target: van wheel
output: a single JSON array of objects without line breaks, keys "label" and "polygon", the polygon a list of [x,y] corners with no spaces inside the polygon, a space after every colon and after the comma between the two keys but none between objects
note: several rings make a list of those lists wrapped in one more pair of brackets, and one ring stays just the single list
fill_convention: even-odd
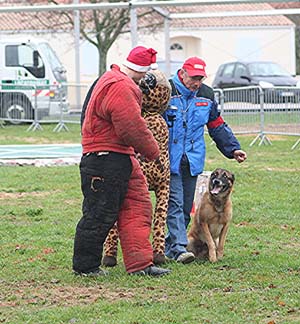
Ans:
[{"label": "van wheel", "polygon": [[3,114],[2,114],[4,118],[8,119],[7,122],[16,125],[23,123],[25,119],[33,119],[33,110],[31,104],[26,97],[25,97],[21,95],[16,95],[18,96],[9,96],[8,100],[5,96],[3,99]]}]

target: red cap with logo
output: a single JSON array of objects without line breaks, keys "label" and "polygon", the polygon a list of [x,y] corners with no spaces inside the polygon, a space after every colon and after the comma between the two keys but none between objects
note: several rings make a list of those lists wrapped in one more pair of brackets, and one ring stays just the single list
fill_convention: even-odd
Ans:
[{"label": "red cap with logo", "polygon": [[201,59],[197,57],[189,57],[184,63],[182,67],[187,72],[190,77],[199,76],[207,77],[205,69],[206,65],[206,63]]},{"label": "red cap with logo", "polygon": [[137,46],[131,50],[125,62],[124,61],[124,65],[133,70],[139,72],[147,72],[150,68],[153,63],[156,63],[156,57],[157,51],[151,48],[146,48],[142,46]]}]

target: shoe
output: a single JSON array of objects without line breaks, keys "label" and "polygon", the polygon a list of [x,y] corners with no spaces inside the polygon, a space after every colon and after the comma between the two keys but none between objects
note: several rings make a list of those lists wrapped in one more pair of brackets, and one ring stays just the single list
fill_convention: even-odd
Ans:
[{"label": "shoe", "polygon": [[154,276],[161,276],[169,274],[171,271],[172,270],[160,268],[155,266],[149,266],[145,268],[145,269],[137,271],[128,274],[132,275],[136,275],[147,276],[145,275]]},{"label": "shoe", "polygon": [[181,254],[177,257],[176,261],[179,263],[186,264],[193,262],[195,259],[195,257],[193,253],[191,252],[185,252]]},{"label": "shoe", "polygon": [[94,271],[89,272],[85,273],[87,272],[79,272],[74,270],[74,272],[73,270],[74,275],[84,277],[90,277],[107,276],[109,273],[108,272],[100,268],[99,269]]}]

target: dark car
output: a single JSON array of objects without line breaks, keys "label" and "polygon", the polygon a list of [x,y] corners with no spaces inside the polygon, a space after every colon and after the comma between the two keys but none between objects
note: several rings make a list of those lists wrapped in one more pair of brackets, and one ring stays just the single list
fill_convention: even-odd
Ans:
[{"label": "dark car", "polygon": [[[236,61],[238,62],[231,62],[222,64],[219,68],[212,84],[213,88],[217,88],[221,89],[241,87],[252,86],[259,86],[263,89],[265,101],[275,101],[284,102],[288,101],[299,102],[300,89],[300,82],[294,77],[284,70],[279,64],[268,61],[260,61],[242,62]],[[251,101],[260,102],[258,97],[259,91],[256,91],[256,95],[254,99],[252,95]],[[297,87],[299,89],[291,88],[289,87]]]}]

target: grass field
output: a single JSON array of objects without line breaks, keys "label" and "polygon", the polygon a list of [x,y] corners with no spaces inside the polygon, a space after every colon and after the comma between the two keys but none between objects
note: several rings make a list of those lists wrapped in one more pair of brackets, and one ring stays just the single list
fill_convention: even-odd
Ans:
[{"label": "grass field", "polygon": [[[258,323],[281,324],[300,323],[300,205],[299,194],[300,172],[300,148],[290,149],[298,138],[286,137],[270,137],[273,145],[249,146],[254,136],[238,137],[248,154],[248,159],[243,165],[224,158],[207,138],[207,152],[206,171],[222,166],[235,173],[236,180],[233,198],[234,215],[226,243],[224,259],[219,263],[197,262],[187,265],[172,263],[165,265],[173,271],[169,276],[158,278],[131,277],[127,275],[120,254],[118,266],[109,270],[110,275],[104,278],[92,279],[73,277],[71,269],[71,261],[75,227],[81,215],[81,196],[78,166],[48,167],[0,167],[0,323],[21,324],[29,323],[36,324],[70,323],[91,324],[147,324]],[[28,133],[25,126],[0,128],[0,144],[43,143],[78,143],[80,139],[79,127],[74,125],[70,132],[53,133],[50,126],[42,131]]]}]

